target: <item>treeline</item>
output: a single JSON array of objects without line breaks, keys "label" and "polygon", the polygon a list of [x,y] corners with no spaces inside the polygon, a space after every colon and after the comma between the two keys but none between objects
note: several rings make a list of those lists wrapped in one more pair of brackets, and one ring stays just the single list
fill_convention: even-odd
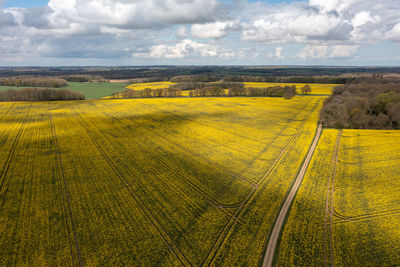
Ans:
[{"label": "treeline", "polygon": [[232,87],[227,90],[219,87],[214,87],[210,86],[199,89],[196,89],[189,92],[189,96],[194,97],[220,96],[228,96],[232,97],[236,96],[259,97],[263,96],[264,97],[281,97],[290,98],[296,95],[296,86],[277,86],[265,88],[241,87]]},{"label": "treeline", "polygon": [[262,82],[269,83],[267,82],[274,83],[309,83],[332,84],[345,84],[350,82],[355,79],[351,77],[329,76],[290,76],[286,77],[282,76],[225,76],[222,80],[226,82]]},{"label": "treeline", "polygon": [[88,75],[70,75],[72,76],[67,76],[63,77],[66,81],[71,82],[90,82],[92,79],[92,77]]},{"label": "treeline", "polygon": [[351,84],[383,84],[396,83],[400,83],[400,77],[398,76],[386,76],[382,74],[376,74],[372,75],[354,76],[348,78],[348,83]]},{"label": "treeline", "polygon": [[170,86],[173,88],[178,88],[184,91],[187,90],[192,90],[206,88],[212,88],[210,87],[217,88],[225,89],[234,88],[243,88],[245,85],[243,83],[231,82],[202,82],[191,81],[187,82],[180,82]]},{"label": "treeline", "polygon": [[68,82],[110,82],[101,76],[85,75],[71,75],[69,76],[63,76],[62,79],[64,79]]},{"label": "treeline", "polygon": [[147,89],[139,90],[126,89],[123,91],[118,93],[114,93],[111,97],[112,98],[143,98],[164,97],[177,97],[182,96],[182,92],[183,91],[178,88],[171,88],[155,89],[145,88]]},{"label": "treeline", "polygon": [[193,75],[191,76],[176,76],[171,78],[170,81],[171,82],[177,83],[192,82],[204,82],[202,83],[211,82],[216,82],[220,80],[221,78],[221,76],[206,75]]},{"label": "treeline", "polygon": [[[126,79],[159,77],[164,81],[168,80],[177,76],[198,76],[201,78],[207,78],[206,82],[216,81],[210,80],[206,77],[217,77],[220,79],[225,76],[243,76],[278,77],[303,76],[307,77],[314,76],[338,76],[346,74],[355,75],[359,73],[365,73],[372,74],[377,73],[381,74],[394,73],[400,73],[399,67],[338,67],[292,67],[248,66],[145,66],[141,67],[135,66],[128,66],[124,67],[35,67],[29,68],[25,67],[17,68],[0,68],[0,77],[30,76],[55,77],[74,75],[91,75],[100,76],[107,80],[112,79]],[[304,83],[312,83],[309,81],[304,81]]]},{"label": "treeline", "polygon": [[60,90],[50,89],[25,88],[27,89],[14,90],[0,91],[0,101],[3,102],[31,101],[53,101],[74,100],[85,100],[85,95],[79,92],[75,92],[65,89]]},{"label": "treeline", "polygon": [[253,96],[276,97],[285,97],[290,98],[296,95],[296,86],[275,86],[264,88],[245,87],[244,83],[236,82],[214,82],[210,83],[198,82],[184,82],[173,85],[173,87],[178,88],[182,90],[192,90],[189,92],[189,96],[197,97],[214,96]]},{"label": "treeline", "polygon": [[[105,79],[105,78],[101,76],[87,75],[70,75],[68,76],[62,76],[61,78],[66,80],[68,82],[101,82],[105,83],[110,82],[110,79]],[[156,77],[153,78],[142,78],[130,79],[126,79],[126,83],[133,84],[140,83],[144,83],[159,82],[164,81],[166,80],[164,78]]]},{"label": "treeline", "polygon": [[127,82],[130,84],[146,83],[161,82],[165,81],[165,79],[160,77],[155,77],[151,78],[141,78],[131,79]]},{"label": "treeline", "polygon": [[[239,96],[255,97],[259,96],[270,97],[280,97],[291,98],[296,95],[296,86],[276,86],[265,88],[258,88],[246,87],[241,83],[234,83],[231,87],[226,83],[207,83],[202,86],[189,91],[189,97],[217,97],[226,96],[230,97]],[[181,97],[183,91],[181,87],[176,85],[170,86],[172,87],[161,89],[151,89],[149,88],[141,90],[137,90],[127,89],[122,92],[113,94],[111,98],[142,98],[165,97]]]},{"label": "treeline", "polygon": [[180,83],[195,82],[199,83],[218,82],[218,81],[230,83],[256,82],[265,83],[309,83],[332,84],[344,84],[353,82],[357,78],[353,77],[331,76],[262,76],[240,75],[217,76],[209,75],[200,75],[198,76],[177,76],[170,79],[170,82]]},{"label": "treeline", "polygon": [[251,96],[258,97],[256,96],[271,97],[280,97],[291,98],[295,96],[296,96],[297,92],[296,91],[296,86],[271,86],[273,87],[261,88],[248,87],[240,88],[230,88],[228,92],[228,96]]},{"label": "treeline", "polygon": [[333,95],[326,100],[320,114],[320,120],[323,125],[327,127],[336,128],[374,129],[400,129],[400,84],[353,84],[335,87],[333,91]]},{"label": "treeline", "polygon": [[28,87],[41,87],[58,88],[63,87],[67,85],[67,81],[65,79],[55,78],[33,77],[16,77],[12,78],[4,78],[0,79],[0,86],[7,86]]}]

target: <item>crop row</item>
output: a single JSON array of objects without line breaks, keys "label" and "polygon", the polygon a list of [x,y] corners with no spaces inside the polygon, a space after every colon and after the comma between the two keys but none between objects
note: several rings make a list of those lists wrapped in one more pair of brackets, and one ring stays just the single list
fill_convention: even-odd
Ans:
[{"label": "crop row", "polygon": [[[14,108],[7,121],[1,120],[2,126],[8,125],[10,129],[6,136],[14,137],[16,141],[10,151],[10,161],[3,185],[0,200],[0,237],[0,244],[2,255],[8,255],[0,257],[0,264],[4,266],[9,265],[57,265],[67,262],[71,262],[66,231],[63,222],[64,215],[61,208],[61,199],[57,181],[56,164],[52,142],[51,129],[46,112],[34,104],[22,104]],[[19,127],[12,126],[19,121]]]},{"label": "crop row", "polygon": [[314,266],[319,265],[359,266],[369,264],[376,266],[394,266],[400,263],[398,231],[400,222],[400,206],[398,190],[400,186],[398,179],[400,158],[396,157],[400,142],[400,133],[393,131],[348,130],[341,131],[333,130],[325,130],[309,170],[294,202],[282,236],[277,261],[277,266],[285,266],[289,264]]},{"label": "crop row", "polygon": [[296,119],[302,121],[302,125],[297,129],[297,133],[281,152],[281,155],[275,160],[279,161],[263,175],[259,182],[259,188],[248,202],[240,218],[246,223],[242,225],[234,225],[224,243],[214,257],[214,263],[218,265],[222,263],[226,264],[245,263],[252,265],[258,264],[262,259],[267,237],[272,227],[280,206],[292,182],[296,176],[299,167],[308,150],[316,129],[316,122],[318,118],[318,110],[321,105],[321,99],[314,99],[313,104],[309,105]]},{"label": "crop row", "polygon": [[165,99],[65,102],[0,105],[0,110],[11,110],[0,119],[1,160],[0,167],[6,166],[4,189],[0,196],[0,246],[7,257],[0,258],[1,265],[60,265],[67,263],[74,265],[131,265],[139,262],[144,265],[186,265],[248,263],[257,263],[274,216],[312,140],[322,98],[312,97],[299,98],[291,100],[255,98],[217,99]]},{"label": "crop row", "polygon": [[[185,134],[180,134],[178,138],[171,138],[170,131],[180,129],[177,123],[181,115],[170,118],[165,116],[157,117],[157,113],[154,113],[154,109],[144,107],[136,104],[136,101],[129,101],[130,106],[127,107],[121,106],[113,112],[102,108],[104,117],[100,118],[103,120],[110,116],[111,112],[114,120],[112,124],[113,128],[121,126],[117,132],[99,127],[111,135],[101,142],[109,142],[106,140],[115,140],[121,138],[126,138],[126,141],[119,141],[123,144],[128,144],[132,138],[128,135],[134,134],[140,141],[153,149],[157,147],[164,149],[163,156],[166,152],[170,151],[167,157],[163,157],[163,161],[170,158],[176,157],[176,151],[179,151],[178,155],[182,155],[181,147],[187,146],[191,149],[190,142],[183,143],[178,147],[176,145],[182,138],[185,142]],[[315,115],[321,101],[314,98],[314,104],[306,107],[300,115],[297,111],[297,115],[291,119],[293,125],[301,126],[300,122],[310,118],[313,120],[317,117]],[[233,223],[237,221],[236,217],[243,212],[243,204],[234,211],[234,216],[228,222],[221,233],[222,237],[226,235],[232,227]],[[90,121],[95,125],[102,125],[100,121],[95,121],[99,119],[99,113],[94,113],[97,117],[90,117]],[[254,188],[246,197],[243,201],[245,204],[254,194]],[[292,143],[298,135],[288,134],[287,137]],[[307,129],[314,129],[315,122],[307,122]],[[138,111],[139,114],[130,117],[126,114],[133,111],[131,110]],[[224,238],[216,240],[215,248],[219,247],[224,243],[217,241],[226,239]],[[214,249],[209,251],[209,255],[215,255],[219,251]],[[198,136],[204,137],[204,135],[196,135],[191,133],[192,139]],[[174,125],[168,125],[169,120],[175,121]],[[209,260],[213,260],[213,257],[209,258],[205,258],[205,263]],[[116,147],[115,143],[108,146],[111,148]],[[168,163],[174,165],[174,160]],[[207,132],[208,127],[202,130]],[[146,116],[140,115],[146,112]],[[200,163],[199,159],[196,159],[196,162]],[[213,166],[208,162],[207,166]],[[190,124],[191,127],[196,122]],[[189,166],[185,168],[194,168]],[[132,146],[129,150],[134,149]],[[160,104],[156,107],[160,108]],[[164,139],[162,143],[159,141]],[[169,141],[169,145],[165,138]],[[297,144],[300,146],[305,144]],[[273,165],[277,165],[278,161]],[[261,241],[261,249],[263,243]],[[160,136],[157,139],[157,134]],[[179,169],[186,169],[184,168],[176,168]],[[282,150],[284,148],[280,145]],[[221,144],[218,148],[222,147]],[[164,110],[162,113],[165,114]]]},{"label": "crop row", "polygon": [[[190,145],[190,149],[206,156],[213,162],[219,162],[231,170],[244,176],[250,179],[254,182],[262,175],[266,168],[279,154],[283,144],[285,144],[295,132],[296,128],[300,122],[299,115],[308,105],[312,105],[311,99],[306,99],[295,107],[291,107],[282,102],[281,107],[275,107],[274,102],[268,99],[256,100],[252,99],[247,106],[243,106],[243,100],[234,107],[235,102],[229,103],[232,107],[213,108],[213,113],[204,114],[204,110],[210,110],[211,104],[209,108],[206,104],[201,104],[195,109],[197,116],[193,117],[188,116],[184,121],[187,127],[168,127],[171,129],[178,132],[174,135],[171,131],[172,140],[184,146]],[[159,112],[163,114],[169,112],[173,114],[172,116],[179,118],[179,114],[175,108],[166,106],[162,107],[158,106],[154,107],[149,103],[147,109],[154,112]],[[267,105],[269,114],[262,115],[262,112],[266,112],[265,106],[260,105]],[[260,114],[258,117],[252,114]],[[197,111],[202,109],[202,113]],[[256,125],[248,125],[256,123]]]}]

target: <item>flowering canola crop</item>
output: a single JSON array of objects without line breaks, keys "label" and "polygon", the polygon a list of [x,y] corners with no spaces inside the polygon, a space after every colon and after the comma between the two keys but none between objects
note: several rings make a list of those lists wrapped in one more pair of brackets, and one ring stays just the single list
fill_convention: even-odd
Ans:
[{"label": "flowering canola crop", "polygon": [[312,141],[317,126],[318,112],[325,98],[308,96],[289,100],[277,98],[184,98],[25,103],[0,103],[0,145],[0,265],[143,265],[148,266],[257,264],[277,211]]},{"label": "flowering canola crop", "polygon": [[383,130],[324,130],[323,134],[314,156],[313,161],[294,202],[283,233],[278,255],[277,266],[293,265],[316,266],[330,265],[343,266],[397,266],[400,262],[400,237],[399,233],[400,225],[400,166],[400,132]]}]

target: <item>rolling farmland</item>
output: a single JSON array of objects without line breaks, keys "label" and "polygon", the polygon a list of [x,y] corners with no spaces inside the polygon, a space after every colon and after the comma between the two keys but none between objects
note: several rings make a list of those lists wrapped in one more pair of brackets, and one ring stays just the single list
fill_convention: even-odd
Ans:
[{"label": "rolling farmland", "polygon": [[[301,88],[307,84],[297,83],[271,83],[249,82],[244,82],[245,87],[264,88],[276,86],[290,86],[295,85],[297,88],[297,92],[301,95]],[[150,89],[160,89],[167,88],[176,83],[166,82],[158,82],[154,83],[139,83],[130,85],[125,87],[134,90],[141,90],[149,88]],[[336,84],[310,84],[312,91],[309,95],[322,96],[327,96],[331,95],[332,91]],[[182,92],[184,96],[188,96],[188,89]]]},{"label": "rolling farmland", "polygon": [[276,98],[253,98],[149,99],[39,103],[0,103],[0,160],[0,229],[1,265],[62,265],[66,263],[73,265],[123,265],[137,263],[145,265],[257,264],[262,258],[266,240],[282,201],[295,177],[312,141],[317,127],[318,113],[324,98],[309,96],[288,100]]},{"label": "rolling farmland", "polygon": [[372,130],[325,130],[323,134],[308,173],[293,205],[283,233],[277,261],[278,266],[296,265],[313,266],[333,265],[342,266],[397,266],[400,262],[400,238],[399,234],[400,224],[400,183],[398,178],[400,173],[400,158],[398,152],[400,148],[400,131]]},{"label": "rolling farmland", "polygon": [[[69,89],[69,90],[83,93],[87,99],[97,99],[108,96],[114,93],[119,92],[123,90],[127,84],[119,83],[112,83],[82,82],[68,82],[68,85],[64,87],[56,88],[61,90],[64,89]],[[12,90],[16,90],[26,88],[33,88],[31,87],[27,87],[5,86],[0,86],[0,91]]]},{"label": "rolling farmland", "polygon": [[132,267],[400,267],[400,0],[64,0],[0,0],[0,267]]}]

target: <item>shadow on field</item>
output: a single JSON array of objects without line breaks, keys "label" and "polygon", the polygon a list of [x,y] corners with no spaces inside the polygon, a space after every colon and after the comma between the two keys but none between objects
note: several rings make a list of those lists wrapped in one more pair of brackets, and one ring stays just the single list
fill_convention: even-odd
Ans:
[{"label": "shadow on field", "polygon": [[[209,156],[203,151],[219,151],[215,153],[223,159],[226,148],[217,141],[213,140],[213,129],[204,127],[209,119],[221,119],[234,115],[230,112],[208,112],[208,110],[191,110],[174,112],[161,110],[154,110],[151,106],[144,108],[139,105],[136,111],[134,105],[118,109],[118,103],[111,105],[89,101],[77,101],[73,102],[26,103],[18,112],[26,114],[16,116],[10,115],[9,120],[15,123],[22,123],[26,115],[30,111],[30,117],[25,126],[22,137],[36,134],[35,138],[24,139],[24,146],[37,148],[38,155],[48,153],[53,147],[54,140],[50,123],[50,114],[52,114],[57,138],[62,145],[60,153],[66,157],[73,157],[72,151],[76,151],[77,146],[80,150],[91,151],[97,151],[96,146],[90,138],[91,134],[102,146],[108,144],[104,148],[111,157],[131,168],[142,168],[144,173],[151,172],[155,165],[163,176],[174,176],[178,179],[193,179],[195,185],[199,186],[201,191],[220,203],[230,205],[236,204],[242,201],[251,188],[249,183],[232,174],[227,168],[215,160],[211,161]],[[142,161],[147,162],[151,168],[137,166]],[[47,135],[36,135],[38,126]],[[191,131],[191,124],[195,125],[196,130]],[[159,166],[167,166],[166,170]],[[86,124],[87,130],[82,124]]]},{"label": "shadow on field", "polygon": [[[220,204],[234,205],[242,201],[251,189],[251,185],[216,162],[211,161],[207,154],[196,149],[205,146],[205,150],[219,149],[223,152],[224,148],[212,140],[212,132],[199,132],[198,136],[194,136],[190,129],[190,123],[194,123],[200,119],[203,123],[207,118],[224,116],[224,113],[193,114],[184,112],[164,112],[160,111],[134,115],[119,113],[114,114],[105,110],[105,114],[91,115],[80,114],[76,119],[83,120],[87,127],[86,131],[90,131],[101,144],[107,145],[108,152],[117,161],[134,170],[141,169],[143,174],[154,172],[151,170],[156,166],[157,172],[161,172],[161,177],[169,176],[178,180],[193,179],[196,189],[207,195]],[[58,138],[83,138],[82,133],[86,130],[79,127],[66,134]],[[90,141],[82,141],[82,146],[87,146],[89,150],[94,150]],[[57,124],[63,123],[63,119],[70,120],[70,118],[57,118]],[[141,161],[147,164],[141,165]]]}]

